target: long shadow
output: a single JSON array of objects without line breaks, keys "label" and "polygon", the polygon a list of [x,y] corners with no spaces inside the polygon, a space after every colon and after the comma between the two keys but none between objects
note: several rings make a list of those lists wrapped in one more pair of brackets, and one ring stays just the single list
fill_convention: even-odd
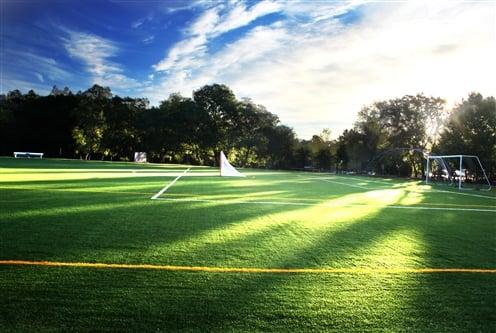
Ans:
[{"label": "long shadow", "polygon": [[[227,278],[234,281],[234,286],[213,292],[207,291],[208,298],[200,295],[202,305],[199,309],[198,298],[187,298],[173,305],[181,309],[195,309],[192,318],[179,316],[174,318],[185,329],[212,330],[221,330],[231,328],[242,330],[246,328],[253,330],[257,328],[257,321],[263,330],[271,329],[276,331],[298,329],[332,329],[333,317],[327,317],[329,312],[314,317],[304,315],[310,306],[316,314],[320,310],[300,299],[296,300],[290,295],[295,292],[301,297],[305,294],[306,288],[315,288],[315,283],[322,279],[314,276],[308,281],[306,277],[294,275],[278,275],[255,274],[247,276],[231,275]],[[306,257],[307,253],[320,248],[322,244],[313,244],[302,251],[297,247],[292,249],[288,243],[289,248],[282,257],[275,255],[267,263],[267,267],[301,267],[301,262],[309,262],[312,258]],[[272,238],[282,230],[278,226],[242,240],[253,246]],[[348,314],[348,323],[335,323],[337,329],[354,329],[358,331],[370,326],[353,323],[352,315]],[[341,230],[336,237],[356,237],[356,231],[361,229],[353,223]],[[358,248],[374,241],[370,238],[356,240],[349,250]],[[216,280],[215,285],[221,285],[226,278],[224,275],[212,274],[210,280]],[[342,284],[341,277],[330,278],[330,283]],[[280,306],[279,311],[272,308],[267,312],[267,307]],[[374,237],[383,237],[382,233],[378,231]],[[235,242],[226,244],[226,247],[236,246]],[[204,293],[201,287],[196,293]],[[328,294],[320,294],[320,297],[328,297]],[[192,319],[196,320],[196,323],[187,322]],[[210,316],[214,318],[206,320]],[[346,276],[345,281],[350,279]]]},{"label": "long shadow", "polygon": [[[116,197],[112,195],[75,195],[74,200],[88,201],[87,205],[77,204],[73,210],[67,208],[72,202],[73,198],[64,192],[63,201],[53,211],[43,214],[26,214],[20,217],[3,217],[1,237],[2,256],[6,259],[60,260],[68,258],[78,261],[89,260],[98,262],[99,258],[121,262],[147,262],[147,259],[161,263],[177,260],[187,264],[191,257],[184,258],[176,254],[170,257],[159,251],[153,256],[147,251],[154,246],[192,238],[213,229],[223,229],[227,226],[237,224],[260,215],[266,215],[281,211],[290,211],[299,207],[264,206],[260,207],[244,207],[236,210],[230,209],[232,205],[220,201],[214,204],[194,203],[166,203],[125,195]],[[148,257],[140,252],[148,253]]]},{"label": "long shadow", "polygon": [[[396,330],[421,331],[459,330],[464,331],[491,331],[493,327],[489,325],[494,322],[494,315],[492,311],[494,303],[494,277],[485,275],[456,274],[450,275],[433,274],[429,275],[397,275],[379,274],[368,279],[386,284],[390,290],[383,291],[392,293],[393,300],[399,298],[404,301],[384,308],[389,314],[390,318],[374,318],[375,322],[369,318],[360,323],[355,322],[357,330],[379,328],[389,320],[392,328]],[[311,261],[311,257],[323,247],[328,252],[333,250],[334,245],[343,250],[343,255],[332,253],[332,257],[340,257],[336,263],[343,262],[343,256],[363,255],[363,250],[397,232],[413,230],[416,235],[429,234],[438,235],[432,239],[438,240],[443,231],[429,225],[433,222],[429,213],[409,211],[403,214],[403,220],[398,220],[397,215],[382,211],[375,216],[351,225],[345,229],[322,236],[321,241],[301,251],[288,251],[284,260],[274,261],[274,267],[299,267],[302,261]],[[229,295],[234,298],[241,294],[246,301],[243,309],[235,302],[236,309],[253,320],[260,317],[264,320],[282,320],[287,323],[292,323],[291,313],[279,314],[283,318],[273,318],[274,314],[252,314],[253,304],[258,304],[267,297],[266,292],[279,290],[281,285],[291,283],[294,277],[260,275],[253,275],[239,283],[234,290],[230,290]],[[430,260],[442,254],[448,255],[447,249],[433,247],[429,245],[435,243],[427,242],[421,256],[420,267],[444,267],[450,260],[438,261]],[[228,315],[214,323],[216,327],[226,327],[233,319]],[[341,276],[334,276],[330,283],[338,284],[343,280],[353,283],[353,279]],[[223,299],[215,297],[206,308],[219,308]],[[269,233],[263,236],[251,237],[248,242],[254,244],[261,239],[271,238]],[[376,224],[366,230],[363,223],[374,223],[374,221],[387,222],[384,226]],[[463,289],[463,283],[473,283],[470,287]],[[321,260],[318,265],[326,264],[326,260]],[[450,233],[454,230],[450,228],[444,231]],[[486,253],[485,258],[495,258]],[[194,306],[194,301],[184,307]],[[368,310],[360,314],[367,316]],[[492,281],[492,285],[484,284]],[[331,323],[333,318],[327,318]],[[416,223],[411,225],[404,222]],[[494,268],[494,264],[488,267]],[[351,288],[357,288],[354,284]],[[319,318],[325,322],[325,318]]]},{"label": "long shadow", "polygon": [[[103,330],[127,331],[148,330],[152,327],[183,331],[266,330],[317,330],[334,329],[338,330],[455,331],[493,331],[495,283],[494,277],[486,275],[454,274],[356,276],[343,274],[327,276],[305,275],[235,274],[107,271],[102,272],[73,269],[70,278],[64,278],[65,270],[42,271],[41,276],[51,282],[33,295],[29,280],[20,286],[4,289],[12,302],[21,294],[20,302],[28,308],[38,307],[32,300],[48,305],[40,310],[41,316],[20,311],[14,318],[26,315],[34,322],[41,322],[46,325],[63,322],[67,317],[87,328],[98,326]],[[267,265],[273,267],[301,267],[302,262],[318,267],[325,266],[336,267],[351,257],[350,264],[367,264],[367,253],[398,233],[411,232],[422,245],[422,252],[412,255],[420,260],[415,264],[426,267],[445,267],[452,264],[494,268],[494,234],[489,213],[485,222],[475,218],[469,225],[477,230],[467,234],[465,229],[474,213],[435,213],[424,211],[402,210],[400,214],[396,211],[383,209],[337,229],[323,229],[304,247],[294,247],[290,244],[277,255],[267,256]],[[121,252],[135,241],[148,242],[148,246],[181,239],[186,234],[193,237],[214,228],[238,224],[260,215],[273,214],[293,209],[289,207],[258,206],[254,209],[226,209],[229,205],[164,205],[165,209],[157,203],[151,202],[138,208],[144,209],[151,208],[155,213],[147,212],[141,221],[136,221],[135,208],[124,208],[121,220],[110,223],[110,229],[117,228],[114,238],[109,234],[99,239],[116,247],[104,250]],[[250,244],[256,246],[277,237],[282,231],[279,224],[258,233],[224,245],[228,247]],[[61,281],[65,291],[54,297],[69,309],[81,306],[86,309],[93,323],[55,305],[44,303],[47,296],[53,296],[53,287]],[[120,239],[127,231],[122,225],[142,223],[143,229],[130,229],[132,234]],[[196,230],[190,230],[181,216],[187,208],[188,223],[196,226]],[[160,219],[161,213],[175,218],[167,220],[168,229]],[[86,248],[64,248],[77,254],[85,253]],[[89,291],[83,296],[70,288]],[[332,300],[333,294],[345,296],[336,301]],[[90,306],[102,302],[103,306],[94,309]],[[473,247],[478,245],[482,249],[475,254]],[[12,313],[5,305],[2,313]],[[88,239],[83,239],[80,245],[88,244]],[[218,211],[222,211],[222,222],[218,217]],[[384,304],[398,299],[402,300],[392,304]],[[379,288],[375,293],[367,288]],[[479,241],[486,234],[487,241]],[[58,309],[64,314],[57,316]],[[139,247],[133,249],[139,254]]]},{"label": "long shadow", "polygon": [[[56,227],[47,232],[53,237],[47,239],[43,247],[27,253],[33,255],[36,260],[43,259],[48,260],[61,258],[60,253],[66,258],[74,257],[75,261],[94,260],[93,254],[101,247],[104,253],[118,253],[125,261],[138,262],[143,259],[149,263],[150,256],[139,258],[140,245],[132,245],[144,242],[147,248],[155,242],[160,243],[181,239],[184,235],[193,236],[198,229],[202,232],[212,227],[216,228],[225,224],[240,223],[254,217],[283,211],[288,212],[293,207],[266,206],[240,210],[225,209],[228,205],[218,204],[214,207],[223,212],[223,221],[217,221],[218,213],[209,206],[207,211],[202,204],[195,208],[188,205],[176,205],[172,208],[167,205],[167,213],[156,203],[148,201],[143,206],[124,208],[119,211],[119,217],[102,214],[84,214],[83,216],[73,215],[75,221],[71,221],[55,216],[51,216],[48,222]],[[250,308],[243,302],[255,303],[259,281],[269,287],[279,280],[278,276],[273,282],[274,277],[260,276],[261,280],[257,278],[242,278],[241,283],[236,276],[231,279],[233,286],[219,292],[215,291],[215,286],[219,284],[218,279],[224,277],[211,275],[206,290],[201,282],[194,279],[190,282],[199,286],[192,289],[196,295],[203,293],[206,298],[201,301],[200,308],[192,311],[192,315],[178,313],[176,306],[191,313],[191,306],[198,306],[198,297],[186,299],[175,299],[171,304],[175,306],[171,313],[166,313],[165,318],[177,320],[180,328],[199,328],[189,320],[207,320],[211,315],[206,311],[211,304],[220,318],[206,324],[206,328],[215,329],[222,327],[228,328],[229,323],[239,322],[238,312],[225,311],[225,297],[234,300],[244,291],[249,291],[237,306],[240,310]],[[78,281],[85,280],[83,272],[81,277],[75,279],[81,288],[90,290],[87,302],[92,303],[100,302],[101,295],[95,292],[94,287],[108,291],[109,287],[94,281],[92,285],[83,285]],[[121,316],[101,310],[95,310],[88,315],[93,320],[99,320],[105,323],[98,314],[107,314],[114,326],[128,329],[130,326],[120,326]],[[188,222],[196,226],[195,230],[185,227],[184,219],[180,218],[166,220],[168,228],[164,228],[164,223],[159,219],[162,212],[167,216],[182,216],[187,209],[188,215]],[[23,255],[18,259],[31,259],[25,257],[26,249],[36,248],[35,243],[20,244],[13,252],[15,260],[16,255]],[[49,315],[45,317],[41,316],[46,322],[50,316],[60,319],[52,310],[61,310],[53,304],[46,304],[46,309],[38,310],[45,314],[47,310]],[[118,299],[123,295],[117,295],[109,291],[108,300],[110,304],[108,308],[115,308],[116,304],[123,303]],[[64,294],[58,296],[65,302],[71,303],[74,292],[66,289]],[[163,292],[159,298],[152,298],[157,309],[161,308],[160,303],[166,300]],[[255,325],[257,318],[262,318],[264,311],[256,311],[255,316],[251,315],[251,325]],[[136,209],[145,209],[152,208],[152,213],[148,210],[140,217],[140,221],[136,221]],[[36,294],[42,299],[50,294],[55,282],[53,282],[44,293]],[[128,309],[139,296],[134,293],[126,302]],[[122,252],[130,248],[138,254],[135,258]],[[38,218],[24,221],[28,224],[40,222]],[[162,325],[167,325],[167,321],[161,318],[156,321]],[[17,233],[13,239],[23,239],[22,234]],[[118,256],[109,256],[110,261],[117,261]],[[163,258],[151,258],[156,261],[163,264]],[[172,289],[178,288],[174,279],[171,284]],[[97,244],[96,248],[88,249],[88,244]],[[135,284],[127,285],[128,288],[135,288],[139,281]],[[142,229],[135,227],[137,222],[141,222]],[[101,224],[106,224],[107,230],[101,230]],[[45,237],[41,230],[35,231]],[[56,276],[55,281],[60,280],[61,276]],[[60,228],[64,223],[68,228]],[[1,250],[3,254],[8,254],[5,250]],[[59,233],[51,234],[56,229]],[[113,210],[109,206],[109,214]],[[195,276],[187,275],[190,279]],[[76,275],[72,271],[72,278]],[[180,292],[181,297],[186,296]],[[127,229],[131,224],[132,228]],[[265,327],[265,323],[260,324]],[[131,198],[128,203],[132,202]]]},{"label": "long shadow", "polygon": [[[99,298],[93,290],[93,282],[105,297],[101,310],[93,314],[100,326],[118,330],[134,330],[147,328],[150,324],[170,330],[190,330],[209,331],[238,330],[269,330],[314,329],[321,330],[329,327],[332,318],[327,317],[328,312],[315,316],[308,316],[308,303],[299,299],[295,300],[292,296],[293,292],[301,298],[310,286],[314,289],[315,279],[291,275],[282,276],[265,274],[241,275],[162,273],[167,278],[162,278],[156,287],[157,279],[153,279],[154,272],[119,272],[109,273],[110,278],[103,273],[94,272],[99,278],[95,284],[93,274],[90,278],[89,296],[77,303],[87,307]],[[283,262],[292,262],[296,252],[288,252],[285,257],[273,259],[269,266],[276,267]],[[73,278],[81,289],[89,288],[79,281],[88,281],[88,273],[80,271]],[[132,312],[134,304],[139,304],[138,311],[144,318],[143,322],[126,320],[125,317],[133,318]],[[41,310],[41,318],[48,318],[57,309],[52,306],[51,311]],[[68,304],[72,298],[61,295],[57,303]],[[121,289],[138,289],[145,293],[120,293]],[[48,272],[48,280],[59,281],[61,277],[54,273]],[[275,228],[262,237],[263,241],[280,230]],[[109,313],[105,309],[119,307],[119,313]],[[258,240],[253,237],[248,241],[255,245]],[[90,324],[77,318],[82,326]],[[335,281],[331,278],[330,283],[339,282],[339,278]],[[357,325],[358,330],[363,329],[362,325]],[[108,282],[102,284],[101,279]],[[39,296],[43,298],[43,290]],[[310,307],[314,312],[318,309]],[[324,293],[321,297],[329,296]],[[41,319],[32,319],[36,322]],[[82,299],[78,294],[76,298]],[[70,283],[70,280],[62,284]]]},{"label": "long shadow", "polygon": [[[458,273],[456,274],[431,274],[419,276],[417,280],[422,289],[410,299],[417,316],[427,316],[431,313],[436,313],[435,321],[428,323],[427,328],[435,322],[441,323],[447,331],[496,332],[496,274],[484,274]],[[422,226],[411,226],[419,228],[419,233],[425,247],[424,261],[431,267],[476,268],[496,269],[496,236],[495,213],[456,212],[438,212],[436,218],[431,220],[432,225],[426,226],[428,222],[424,221]],[[439,235],[443,236],[441,241]]]}]

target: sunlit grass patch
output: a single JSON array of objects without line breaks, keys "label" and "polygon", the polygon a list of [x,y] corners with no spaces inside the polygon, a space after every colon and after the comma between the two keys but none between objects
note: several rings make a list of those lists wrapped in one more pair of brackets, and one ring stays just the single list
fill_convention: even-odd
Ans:
[{"label": "sunlit grass patch", "polygon": [[[439,192],[416,181],[312,173],[245,170],[246,178],[220,178],[215,168],[194,167],[156,200],[149,199],[190,166],[50,160],[18,160],[2,158],[0,164],[0,260],[23,260],[101,263],[253,268],[315,268],[387,269],[458,268],[492,269],[496,267],[494,194],[488,192],[486,197],[461,195],[451,191]],[[495,274],[441,273],[418,276],[412,273],[390,274],[290,274],[286,275],[194,272],[128,272],[69,267],[58,268],[0,266],[0,330],[41,331],[60,328],[69,321],[75,331],[93,331],[105,326],[117,331],[154,331],[158,326],[173,331],[257,331],[355,330],[360,331],[491,331],[496,320],[494,314]],[[482,209],[467,212],[463,208]],[[415,207],[434,208],[439,210],[419,209]]]}]

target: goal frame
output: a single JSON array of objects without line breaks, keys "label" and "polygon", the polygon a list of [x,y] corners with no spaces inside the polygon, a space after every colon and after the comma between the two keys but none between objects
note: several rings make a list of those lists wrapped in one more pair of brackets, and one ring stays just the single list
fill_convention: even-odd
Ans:
[{"label": "goal frame", "polygon": [[426,163],[426,178],[425,183],[429,185],[430,171],[430,160],[438,159],[451,158],[459,158],[459,170],[460,174],[458,178],[458,189],[462,191],[462,178],[463,162],[463,158],[474,158],[479,165],[483,173],[484,178],[489,186],[487,189],[481,189],[487,191],[492,189],[491,183],[488,178],[484,168],[478,156],[474,155],[465,155],[462,154],[458,155],[428,155],[426,158],[427,162]]}]

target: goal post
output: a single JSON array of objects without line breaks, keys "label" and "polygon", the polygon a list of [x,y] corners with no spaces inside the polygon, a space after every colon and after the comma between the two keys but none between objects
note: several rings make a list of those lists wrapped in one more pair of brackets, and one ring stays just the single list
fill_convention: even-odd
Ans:
[{"label": "goal post", "polygon": [[490,190],[492,186],[483,166],[478,156],[472,155],[428,155],[426,158],[426,184],[442,183],[456,187],[460,190],[467,189]]}]

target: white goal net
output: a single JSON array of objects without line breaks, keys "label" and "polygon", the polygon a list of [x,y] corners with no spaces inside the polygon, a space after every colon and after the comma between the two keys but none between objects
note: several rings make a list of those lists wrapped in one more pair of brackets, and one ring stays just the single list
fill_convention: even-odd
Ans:
[{"label": "white goal net", "polygon": [[434,156],[427,156],[426,175],[426,184],[443,184],[461,189],[491,190],[491,184],[482,165],[482,164],[477,156],[469,155],[444,155]]},{"label": "white goal net", "polygon": [[220,176],[237,177],[244,177],[246,176],[242,174],[231,165],[223,152],[221,150],[220,155]]}]

